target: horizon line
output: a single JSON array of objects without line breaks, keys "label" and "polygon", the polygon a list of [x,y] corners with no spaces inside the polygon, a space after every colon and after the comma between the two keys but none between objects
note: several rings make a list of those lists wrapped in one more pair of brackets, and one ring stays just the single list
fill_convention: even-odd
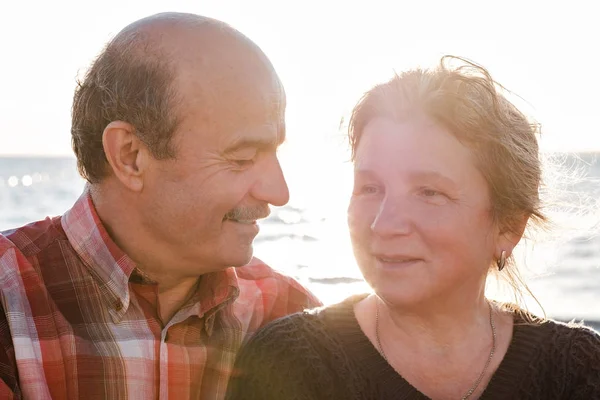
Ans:
[{"label": "horizon line", "polygon": [[[75,154],[71,153],[4,153],[0,153],[0,158],[71,158],[75,159],[76,158]],[[600,153],[600,148],[598,149],[581,149],[569,150],[545,149],[540,149],[539,154],[585,154]]]}]

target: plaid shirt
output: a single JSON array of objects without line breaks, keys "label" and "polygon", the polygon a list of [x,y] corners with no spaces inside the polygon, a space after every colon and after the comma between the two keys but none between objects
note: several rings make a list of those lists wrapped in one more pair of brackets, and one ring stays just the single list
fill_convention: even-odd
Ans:
[{"label": "plaid shirt", "polygon": [[163,326],[157,314],[157,285],[145,279],[136,269],[135,263],[110,239],[97,214],[87,191],[64,216],[37,222],[0,235],[0,341],[0,398],[57,399],[221,399],[224,395],[236,353],[245,339],[270,320],[320,304],[318,300],[293,279],[276,272],[257,259],[243,267],[202,275],[195,295]]}]

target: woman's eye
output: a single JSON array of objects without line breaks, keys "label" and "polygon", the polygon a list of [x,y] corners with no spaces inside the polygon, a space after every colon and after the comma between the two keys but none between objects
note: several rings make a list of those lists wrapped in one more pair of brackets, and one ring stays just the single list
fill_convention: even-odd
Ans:
[{"label": "woman's eye", "polygon": [[433,197],[439,195],[443,195],[442,193],[432,189],[424,188],[421,191],[422,194],[426,197]]},{"label": "woman's eye", "polygon": [[379,189],[377,186],[373,185],[365,185],[361,187],[354,193],[361,194],[365,194],[369,195],[370,194],[374,194],[378,193]]},{"label": "woman's eye", "polygon": [[440,191],[434,189],[428,188],[421,188],[418,193],[424,199],[428,202],[434,204],[439,204],[437,205],[445,204],[450,198],[444,193]]}]

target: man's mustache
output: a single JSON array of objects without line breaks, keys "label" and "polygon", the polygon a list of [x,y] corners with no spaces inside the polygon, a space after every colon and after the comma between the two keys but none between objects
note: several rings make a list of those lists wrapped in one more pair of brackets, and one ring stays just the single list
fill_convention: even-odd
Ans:
[{"label": "man's mustache", "polygon": [[225,219],[238,220],[256,220],[266,218],[270,215],[270,210],[269,206],[265,204],[265,205],[257,207],[239,207],[231,210],[225,215]]}]

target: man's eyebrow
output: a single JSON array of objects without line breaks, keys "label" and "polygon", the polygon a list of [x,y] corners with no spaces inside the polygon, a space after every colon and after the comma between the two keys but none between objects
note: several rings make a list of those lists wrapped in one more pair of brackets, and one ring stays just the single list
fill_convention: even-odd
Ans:
[{"label": "man's eyebrow", "polygon": [[275,137],[261,137],[258,135],[254,137],[251,136],[241,137],[236,140],[227,147],[223,152],[229,154],[242,149],[253,148],[259,151],[276,150],[279,146],[285,142],[286,134],[285,122],[281,122],[278,127],[277,133]]},{"label": "man's eyebrow", "polygon": [[235,141],[229,146],[224,150],[224,153],[233,153],[239,150],[250,148],[253,148],[260,151],[274,150],[282,144],[285,139],[285,133],[282,135],[280,135],[276,138],[241,138]]}]

